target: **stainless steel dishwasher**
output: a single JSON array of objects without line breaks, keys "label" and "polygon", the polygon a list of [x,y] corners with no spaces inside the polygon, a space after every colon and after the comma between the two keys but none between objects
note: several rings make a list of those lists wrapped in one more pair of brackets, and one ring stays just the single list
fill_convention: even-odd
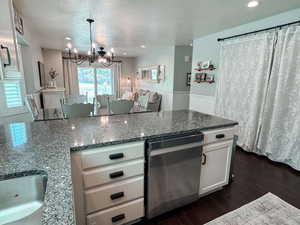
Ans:
[{"label": "stainless steel dishwasher", "polygon": [[203,134],[199,133],[191,133],[184,135],[176,135],[164,138],[158,138],[147,140],[147,165],[146,170],[147,174],[146,187],[146,217],[150,219],[158,215],[187,204],[199,199],[199,189],[203,138]]}]

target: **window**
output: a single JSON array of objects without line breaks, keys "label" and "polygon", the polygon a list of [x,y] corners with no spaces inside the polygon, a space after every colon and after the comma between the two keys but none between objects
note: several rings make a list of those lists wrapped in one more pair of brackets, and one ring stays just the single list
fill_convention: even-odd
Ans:
[{"label": "window", "polygon": [[95,95],[99,95],[106,94],[112,95],[113,93],[113,77],[112,70],[109,68],[100,68],[82,67],[78,67],[79,92],[82,95],[86,95],[87,92],[88,96],[88,102],[92,102]]},{"label": "window", "polygon": [[24,81],[22,80],[0,80],[0,116],[7,116],[19,114],[24,113],[27,111],[27,106],[26,108],[24,98],[25,92]]},{"label": "window", "polygon": [[105,94],[112,95],[113,93],[113,80],[112,71],[111,69],[97,68],[96,71],[97,89],[97,94],[100,95]]},{"label": "window", "polygon": [[79,67],[78,70],[79,91],[79,94],[82,95],[88,95],[88,101],[91,102],[92,102],[94,97],[95,97],[95,83],[94,68]]},{"label": "window", "polygon": [[23,99],[22,97],[20,83],[18,82],[6,82],[8,83],[4,83],[4,87],[5,99],[7,108],[11,108],[24,106],[23,105]]}]

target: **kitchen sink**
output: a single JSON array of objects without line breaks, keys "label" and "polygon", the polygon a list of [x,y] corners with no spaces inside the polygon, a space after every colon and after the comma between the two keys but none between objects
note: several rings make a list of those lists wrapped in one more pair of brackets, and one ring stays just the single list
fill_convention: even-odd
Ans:
[{"label": "kitchen sink", "polygon": [[25,174],[30,174],[32,175],[16,174],[13,176],[8,177],[8,179],[0,180],[0,225],[41,225],[42,207],[44,203],[45,190],[46,192],[47,177],[46,173],[42,171],[38,172],[38,174],[35,170],[33,176],[30,172]]}]

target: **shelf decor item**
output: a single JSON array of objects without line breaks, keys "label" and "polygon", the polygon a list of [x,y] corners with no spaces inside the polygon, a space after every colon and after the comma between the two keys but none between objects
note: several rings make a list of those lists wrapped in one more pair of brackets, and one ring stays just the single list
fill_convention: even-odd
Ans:
[{"label": "shelf decor item", "polygon": [[205,73],[197,73],[195,74],[195,78],[194,82],[199,83],[210,83],[210,84],[215,82],[214,77],[214,75]]},{"label": "shelf decor item", "polygon": [[216,67],[212,64],[211,60],[206,60],[208,61],[198,62],[197,64],[197,68],[194,69],[199,72],[197,73],[195,73],[195,78],[194,82],[199,83],[207,83],[211,84],[215,82],[214,75],[215,74],[209,74],[209,70],[210,71],[216,70]]},{"label": "shelf decor item", "polygon": [[205,61],[201,63],[201,67],[199,68],[204,69],[209,69],[209,68],[211,64],[210,60],[206,61]]},{"label": "shelf decor item", "polygon": [[200,71],[205,71],[210,70],[211,71],[216,69],[216,67],[215,66],[211,64],[208,68],[200,68],[202,67],[195,68],[195,70]]},{"label": "shelf decor item", "polygon": [[48,86],[48,88],[56,88],[56,77],[59,75],[52,67],[49,72],[50,80]]}]

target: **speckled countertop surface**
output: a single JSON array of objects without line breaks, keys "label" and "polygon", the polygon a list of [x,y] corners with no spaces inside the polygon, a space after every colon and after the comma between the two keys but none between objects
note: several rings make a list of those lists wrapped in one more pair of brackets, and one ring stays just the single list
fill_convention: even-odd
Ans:
[{"label": "speckled countertop surface", "polygon": [[149,113],[98,117],[88,118],[81,118],[66,120],[58,120],[24,123],[13,123],[0,126],[0,179],[4,177],[8,174],[21,172],[31,170],[42,170],[48,173],[48,179],[44,210],[42,220],[42,225],[74,225],[73,199],[70,158],[70,150],[75,151],[83,150],[89,148],[126,142],[146,139],[150,137],[174,134],[195,130],[202,130],[236,125],[236,122],[192,111],[184,110],[174,111],[156,113]]}]

